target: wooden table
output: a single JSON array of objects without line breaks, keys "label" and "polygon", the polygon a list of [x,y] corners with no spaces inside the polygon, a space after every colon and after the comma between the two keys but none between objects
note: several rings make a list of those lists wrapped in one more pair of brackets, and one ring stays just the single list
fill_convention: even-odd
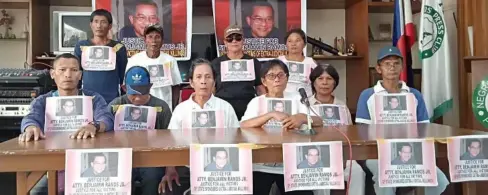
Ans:
[{"label": "wooden table", "polygon": [[[377,159],[376,139],[381,138],[387,139],[400,138],[419,138],[432,137],[436,139],[436,157],[446,157],[445,137],[475,134],[482,134],[486,132],[456,128],[435,124],[410,124],[408,125],[369,125],[343,126],[338,128],[317,128],[317,135],[309,136],[278,130],[246,129],[224,129],[176,130],[128,131],[111,132],[99,134],[95,139],[79,140],[70,140],[67,133],[62,132],[46,134],[47,139],[35,142],[20,143],[15,139],[0,143],[0,172],[17,172],[17,194],[25,195],[47,171],[49,175],[48,188],[50,194],[56,194],[56,176],[55,171],[65,169],[65,149],[119,148],[133,148],[133,167],[180,166],[189,164],[189,143],[214,144],[253,143],[255,148],[253,152],[253,163],[282,162],[282,152],[281,147],[282,143],[299,142],[344,141],[344,158],[348,157],[347,141],[338,130],[344,132],[351,141],[354,160]],[[463,194],[476,194],[470,191]]]}]

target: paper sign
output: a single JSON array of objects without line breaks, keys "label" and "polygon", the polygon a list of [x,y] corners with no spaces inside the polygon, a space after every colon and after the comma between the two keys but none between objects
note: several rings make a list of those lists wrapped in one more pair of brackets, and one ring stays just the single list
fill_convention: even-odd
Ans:
[{"label": "paper sign", "polygon": [[150,130],[155,129],[156,119],[157,112],[155,107],[143,106],[138,106],[126,104],[127,105],[121,105],[119,106],[115,115],[114,128],[116,130]]},{"label": "paper sign", "polygon": [[[274,111],[286,113],[290,115],[296,114],[296,106],[297,106],[294,100],[293,99],[283,98],[260,98],[259,101],[259,115],[262,115],[270,112],[274,112]],[[281,127],[282,123],[281,122],[274,119],[270,119],[264,126],[267,127]]]},{"label": "paper sign", "polygon": [[221,65],[221,81],[223,82],[236,81],[254,81],[255,79],[254,59],[250,59],[248,60],[230,60],[221,62],[220,67]]},{"label": "paper sign", "polygon": [[319,114],[323,121],[324,126],[345,125],[349,125],[348,118],[347,109],[346,107],[342,105],[328,104],[320,104],[318,105],[313,105],[313,110]]},{"label": "paper sign", "polygon": [[396,187],[419,186],[438,186],[436,167],[434,143],[434,139],[395,139],[381,140],[381,139],[377,141],[378,149],[379,172],[380,180],[379,187]]},{"label": "paper sign", "polygon": [[394,124],[413,123],[417,123],[416,106],[416,101],[415,96],[411,93],[407,93],[405,94],[381,94],[375,95],[375,124]]},{"label": "paper sign", "polygon": [[46,99],[45,120],[44,129],[46,132],[53,131],[75,131],[92,121],[93,121],[93,109],[92,98],[94,97],[88,96],[60,96],[56,97],[49,97]]},{"label": "paper sign", "polygon": [[[331,189],[344,189],[343,161],[342,142],[338,141],[331,142],[296,143],[283,143],[283,150],[285,186],[285,191],[306,190]],[[332,159],[331,157],[331,151],[335,152]]]},{"label": "paper sign", "polygon": [[224,118],[225,120],[224,111],[222,110],[215,110],[206,109],[202,110],[192,110],[190,117],[185,117],[182,122],[182,127],[183,129],[204,128],[224,128]]},{"label": "paper sign", "polygon": [[310,71],[311,73],[311,68],[310,64],[306,64],[299,62],[289,61],[286,63],[288,66],[289,72],[289,76],[288,80],[289,82],[298,83],[308,83],[309,79]]},{"label": "paper sign", "polygon": [[252,194],[253,190],[252,165],[252,153],[251,148],[241,147],[239,148],[237,144],[212,144],[206,145],[192,144],[190,148],[190,167],[192,174],[190,175],[191,179],[191,194]]},{"label": "paper sign", "polygon": [[112,47],[106,46],[86,46],[88,47],[83,47],[83,50],[81,58],[82,62],[82,66],[84,70],[93,71],[108,71],[115,70],[116,64],[116,53]]},{"label": "paper sign", "polygon": [[66,150],[66,163],[65,168],[66,172],[65,183],[65,194],[70,195],[106,194],[131,194],[132,152],[132,148],[122,148],[120,149],[82,149]]},{"label": "paper sign", "polygon": [[150,74],[151,83],[153,84],[152,88],[157,88],[174,85],[173,84],[172,79],[171,69],[170,71],[171,63],[172,62],[168,62],[163,65],[164,64],[155,65],[151,65],[147,66],[147,68]]},{"label": "paper sign", "polygon": [[488,135],[473,135],[471,136],[466,136],[452,137],[448,138],[447,146],[448,148],[448,156],[451,182],[458,182],[473,181],[488,180]]}]

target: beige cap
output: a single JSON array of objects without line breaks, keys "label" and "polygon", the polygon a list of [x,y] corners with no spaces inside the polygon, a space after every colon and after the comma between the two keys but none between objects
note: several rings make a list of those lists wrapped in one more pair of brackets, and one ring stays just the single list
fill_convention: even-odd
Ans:
[{"label": "beige cap", "polygon": [[232,34],[236,34],[243,35],[243,31],[241,27],[236,25],[231,25],[225,29],[224,33],[224,37],[227,37]]}]

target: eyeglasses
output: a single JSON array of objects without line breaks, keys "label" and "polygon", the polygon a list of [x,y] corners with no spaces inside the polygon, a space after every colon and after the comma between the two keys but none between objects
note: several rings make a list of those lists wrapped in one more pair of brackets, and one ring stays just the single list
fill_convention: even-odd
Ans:
[{"label": "eyeglasses", "polygon": [[400,62],[384,62],[380,65],[383,66],[387,68],[397,68],[402,66],[402,63]]},{"label": "eyeglasses", "polygon": [[242,39],[243,38],[242,35],[236,34],[229,36],[225,38],[226,42],[233,42],[233,40],[237,40],[235,41],[240,42]]},{"label": "eyeglasses", "polygon": [[264,18],[256,17],[252,17],[253,22],[256,23],[260,24],[265,23],[271,23],[273,22],[273,18]]},{"label": "eyeglasses", "polygon": [[160,19],[156,16],[148,16],[140,15],[135,17],[136,21],[140,23],[148,21],[147,22],[155,23]]},{"label": "eyeglasses", "polygon": [[270,73],[271,74],[266,74],[265,77],[267,80],[275,80],[276,78],[281,79],[287,76],[287,74],[285,73],[274,74]]}]

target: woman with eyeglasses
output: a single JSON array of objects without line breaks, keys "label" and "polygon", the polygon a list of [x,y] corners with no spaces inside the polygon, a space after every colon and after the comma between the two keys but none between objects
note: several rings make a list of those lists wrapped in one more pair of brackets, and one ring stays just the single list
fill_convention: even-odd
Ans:
[{"label": "woman with eyeglasses", "polygon": [[[260,78],[263,84],[267,88],[267,93],[254,98],[249,102],[245,113],[241,121],[241,128],[245,128],[280,127],[284,130],[298,129],[303,125],[307,123],[307,116],[298,112],[298,108],[299,104],[298,99],[299,96],[295,93],[289,93],[284,91],[287,85],[289,71],[286,65],[281,60],[275,59],[264,63],[260,71]],[[281,163],[273,163],[269,164],[253,164],[253,195],[268,195],[273,183],[276,183],[278,188],[282,195],[304,195],[313,194],[313,191],[304,191],[284,192],[284,183],[283,168]],[[320,117],[312,116],[313,126],[322,126],[322,121]]]},{"label": "woman with eyeglasses", "polygon": [[[313,69],[309,76],[312,87],[312,95],[308,99],[310,103],[316,114],[320,114],[321,118],[326,118],[327,112],[321,113],[319,108],[322,104],[322,106],[326,106],[330,108],[336,105],[341,106],[345,111],[346,122],[345,125],[351,125],[352,123],[351,115],[349,110],[344,102],[333,95],[334,90],[336,89],[339,83],[339,74],[333,66],[329,65],[319,65]],[[359,164],[355,161],[348,160],[345,165],[344,176],[346,182],[349,176],[349,166],[352,161],[352,168],[351,182],[352,184],[349,189],[349,194],[364,195],[365,191],[365,174],[363,170]],[[336,125],[336,123],[328,124],[326,123],[330,120],[324,120],[323,122],[324,126],[332,125]],[[300,107],[300,112],[307,112],[306,107]]]},{"label": "woman with eyeglasses", "polygon": [[312,92],[310,82],[308,78],[311,70],[317,66],[317,64],[311,57],[307,57],[304,55],[303,50],[306,46],[306,35],[303,30],[298,28],[299,29],[293,29],[287,32],[285,39],[286,44],[287,48],[287,54],[283,56],[279,56],[278,58],[287,64],[290,70],[289,80],[287,85],[286,92],[297,92],[299,88],[304,88],[308,96],[311,96]]},{"label": "woman with eyeglasses", "polygon": [[[216,77],[215,81],[216,83],[214,92],[215,96],[220,98],[230,103],[234,109],[239,120],[243,115],[246,109],[246,105],[257,95],[263,94],[265,90],[258,75],[260,70],[261,64],[258,60],[244,53],[243,48],[243,32],[241,26],[231,25],[225,29],[224,34],[225,37],[224,42],[226,50],[225,54],[213,60],[212,65],[216,71]],[[232,74],[239,75],[245,75],[247,74],[254,75],[253,79],[244,78],[236,76],[227,76]],[[235,70],[238,64],[239,70]]]}]

